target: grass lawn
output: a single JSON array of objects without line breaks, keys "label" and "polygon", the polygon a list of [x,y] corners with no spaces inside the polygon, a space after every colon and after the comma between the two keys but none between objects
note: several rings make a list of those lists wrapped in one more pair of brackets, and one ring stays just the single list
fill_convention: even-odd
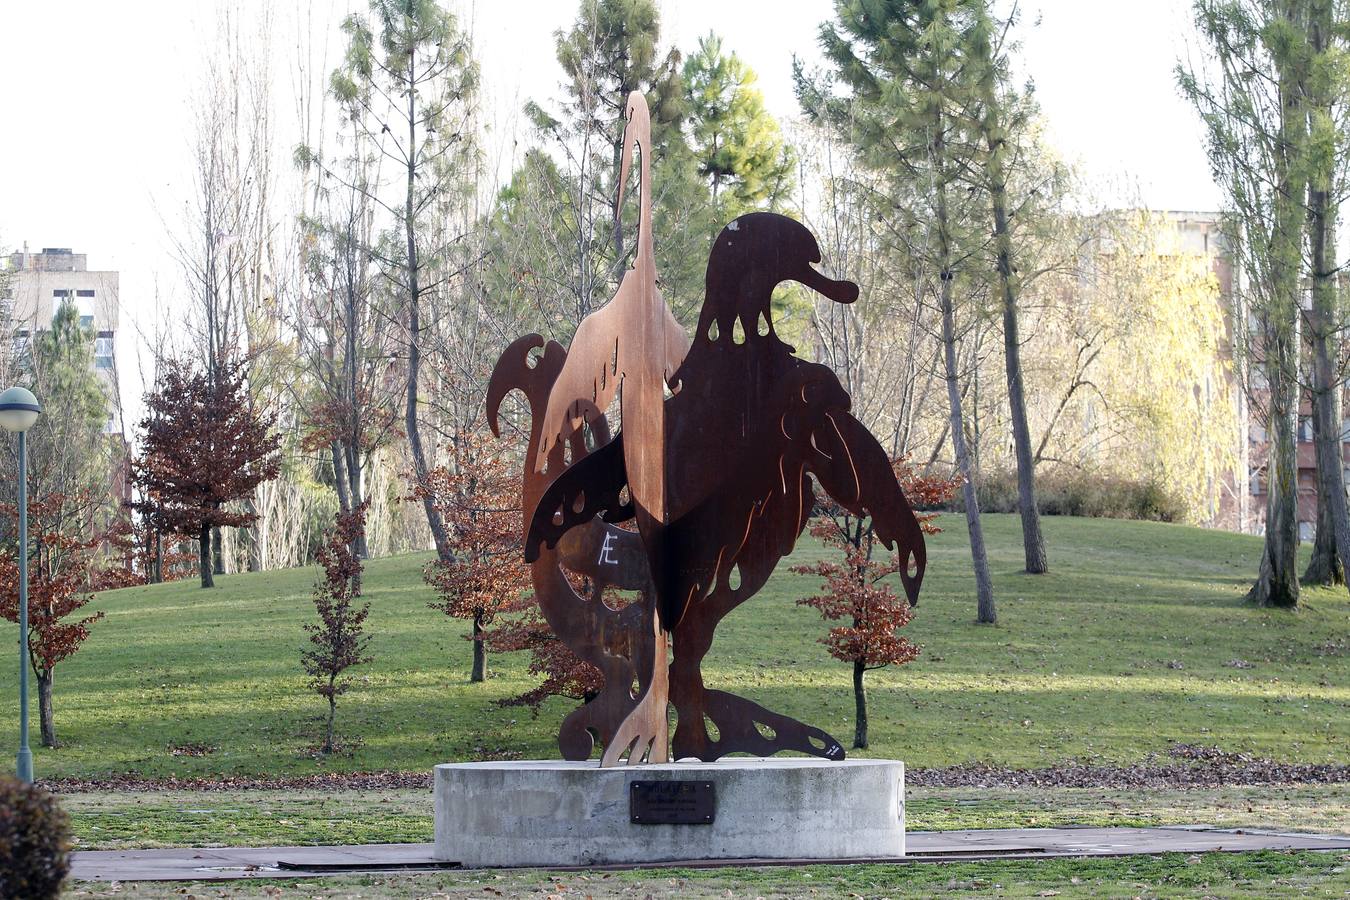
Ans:
[{"label": "grass lawn", "polygon": [[1343,897],[1350,889],[1350,855],[1333,853],[1262,853],[1251,853],[1084,859],[1023,860],[942,864],[837,866],[689,871],[676,869],[618,873],[458,872],[431,875],[371,876],[296,881],[204,883],[75,884],[68,897],[203,898],[463,898],[532,897],[565,898],[834,898],[937,897],[1062,898],[1142,897],[1195,898]]},{"label": "grass lawn", "polygon": [[[864,755],[895,757],[924,768],[976,761],[1011,767],[1041,767],[1072,759],[1129,764],[1178,740],[1297,762],[1346,762],[1350,737],[1350,597],[1342,590],[1308,591],[1305,608],[1296,613],[1256,610],[1241,602],[1261,550],[1257,538],[1151,523],[1055,518],[1045,520],[1052,574],[1023,576],[1017,518],[989,515],[987,527],[1000,619],[998,627],[977,626],[964,527],[956,516],[945,516],[948,531],[931,541],[927,584],[909,635],[925,647],[918,662],[869,674],[873,746]],[[299,662],[316,569],[221,577],[212,592],[185,582],[101,594],[93,607],[107,613],[79,654],[57,669],[55,707],[60,750],[34,749],[38,777],[134,774],[165,777],[304,774],[318,771],[425,770],[436,762],[502,757],[554,757],[554,729],[572,701],[552,700],[539,717],[492,703],[531,685],[523,655],[493,657],[489,682],[471,686],[465,624],[428,609],[421,571],[426,555],[373,561],[366,579],[374,662],[357,670],[357,683],[338,708],[346,751],[328,760],[314,756],[324,702],[308,690]],[[851,669],[829,657],[817,640],[825,631],[815,612],[792,602],[816,589],[816,579],[791,575],[784,565],[762,593],[726,620],[706,668],[707,681],[824,728],[847,743],[852,733]],[[15,674],[6,665],[0,676],[0,716],[11,744],[17,712]],[[821,551],[809,542],[796,555],[803,560]]]}]

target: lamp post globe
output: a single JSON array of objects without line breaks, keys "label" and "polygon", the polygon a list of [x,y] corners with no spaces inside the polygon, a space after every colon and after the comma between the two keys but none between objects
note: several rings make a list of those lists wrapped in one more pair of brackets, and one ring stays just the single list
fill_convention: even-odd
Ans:
[{"label": "lamp post globe", "polygon": [[17,777],[28,784],[33,781],[32,758],[28,740],[28,682],[29,660],[28,631],[28,581],[27,564],[28,558],[26,461],[26,432],[36,421],[41,412],[41,408],[35,396],[25,388],[15,386],[0,393],[0,427],[18,435],[18,468],[17,505],[19,513],[19,631],[20,742],[16,763]]},{"label": "lamp post globe", "polygon": [[36,421],[41,412],[41,408],[35,396],[28,390],[22,387],[14,386],[0,393],[0,426],[9,432],[20,433],[26,432]]}]

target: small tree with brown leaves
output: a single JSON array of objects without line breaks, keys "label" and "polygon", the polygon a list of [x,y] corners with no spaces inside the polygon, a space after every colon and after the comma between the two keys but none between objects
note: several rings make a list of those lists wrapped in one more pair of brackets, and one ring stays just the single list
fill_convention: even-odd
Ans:
[{"label": "small tree with brown leaves", "polygon": [[[833,626],[822,640],[833,657],[852,664],[856,719],[853,748],[868,747],[868,716],[864,677],[868,670],[908,663],[917,657],[921,648],[896,633],[913,619],[911,608],[884,579],[899,571],[899,560],[893,555],[886,559],[875,559],[877,544],[870,518],[854,517],[837,504],[819,504],[810,532],[828,547],[842,551],[844,562],[823,561],[790,567],[794,573],[820,576],[824,581],[822,594],[798,600],[799,604],[816,608],[827,622],[845,621],[851,624]],[[915,507],[931,507],[950,499],[960,484],[954,479],[919,475],[903,461],[895,463],[896,473],[907,497]],[[920,513],[917,517],[924,532],[932,535],[940,530],[932,521],[937,513]]]},{"label": "small tree with brown leaves", "polygon": [[529,570],[523,560],[523,542],[520,530],[521,465],[504,457],[485,434],[470,430],[450,444],[448,464],[432,470],[413,495],[416,500],[428,495],[445,522],[447,544],[452,559],[439,559],[428,565],[424,577],[435,589],[439,599],[430,605],[451,617],[472,620],[473,663],[470,682],[482,682],[485,677],[485,632],[498,613],[516,604],[531,585]]},{"label": "small tree with brown leaves", "polygon": [[279,439],[271,430],[273,418],[255,409],[247,391],[242,366],[228,361],[218,366],[214,373],[197,371],[182,361],[169,361],[155,391],[145,397],[149,412],[141,424],[141,456],[132,463],[140,499],[131,505],[144,516],[151,517],[166,530],[198,539],[202,588],[212,587],[211,532],[214,527],[250,526],[258,517],[253,513],[228,509],[227,505],[249,498],[259,484],[277,478],[280,468]]},{"label": "small tree with brown leaves", "polygon": [[520,694],[497,701],[499,706],[528,706],[537,715],[541,706],[549,697],[558,696],[587,701],[598,695],[604,684],[604,676],[599,669],[582,659],[557,637],[541,613],[534,597],[530,595],[499,611],[504,614],[520,614],[502,622],[489,634],[487,643],[494,652],[530,651],[529,673],[543,679],[537,686]]},{"label": "small tree with brown leaves", "polygon": [[[29,663],[37,679],[40,728],[43,747],[58,747],[54,728],[53,709],[54,669],[58,663],[76,653],[89,634],[89,627],[105,615],[101,611],[92,615],[78,615],[94,598],[94,591],[120,586],[117,573],[108,573],[97,564],[104,535],[78,536],[92,501],[86,496],[72,497],[55,493],[29,503],[29,617],[28,621]],[[0,554],[0,617],[15,623],[19,617],[19,587],[18,555],[10,549]],[[7,522],[17,522],[17,505],[0,507]]]},{"label": "small tree with brown leaves", "polygon": [[320,622],[305,624],[312,646],[302,654],[302,663],[307,674],[311,676],[310,688],[328,701],[328,713],[322,752],[326,754],[334,751],[334,733],[337,699],[349,689],[352,680],[344,674],[350,668],[370,661],[371,657],[365,655],[370,639],[364,632],[364,624],[369,612],[369,603],[355,605],[361,594],[361,578],[363,566],[356,550],[363,535],[368,502],[363,502],[350,512],[336,514],[334,528],[316,555],[325,575],[315,589],[313,600]]}]

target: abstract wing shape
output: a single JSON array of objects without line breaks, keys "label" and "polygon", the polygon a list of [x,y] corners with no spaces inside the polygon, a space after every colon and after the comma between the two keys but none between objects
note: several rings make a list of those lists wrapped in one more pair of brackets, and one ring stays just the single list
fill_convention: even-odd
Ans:
[{"label": "abstract wing shape", "polygon": [[808,466],[829,495],[856,516],[871,515],[876,535],[888,549],[894,549],[901,562],[900,577],[911,605],[916,605],[926,565],[926,543],[917,519],[899,484],[889,458],[874,436],[859,422],[845,411],[833,410],[826,414],[825,420],[812,434],[812,445],[818,451]]},{"label": "abstract wing shape", "polygon": [[623,496],[627,481],[623,452],[623,435],[619,434],[611,441],[565,469],[544,492],[536,506],[528,529],[525,546],[525,560],[532,563],[539,558],[542,545],[554,549],[563,535],[571,529],[589,522],[598,515],[606,522],[619,523],[634,517],[634,506],[631,499]]}]

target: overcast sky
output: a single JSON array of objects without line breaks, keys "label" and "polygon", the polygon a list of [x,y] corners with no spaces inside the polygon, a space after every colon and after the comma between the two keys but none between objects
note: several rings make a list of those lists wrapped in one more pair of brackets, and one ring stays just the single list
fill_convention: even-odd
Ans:
[{"label": "overcast sky", "polygon": [[[189,97],[212,31],[213,5],[191,0],[49,0],[7,4],[0,22],[0,85],[5,85],[7,113],[0,136],[0,248],[60,246],[88,254],[90,267],[121,271],[122,319],[117,350],[131,423],[142,387],[136,368],[141,335],[155,330],[155,294],[170,305],[180,295],[178,267],[170,255],[164,222],[176,222],[189,186],[186,177],[191,129]],[[1172,70],[1186,43],[1189,4],[1180,0],[1135,0],[1129,4],[1080,0],[1024,0],[1021,64],[1036,88],[1054,146],[1098,184],[1159,209],[1213,209],[1218,204],[1195,117],[1177,93]],[[817,63],[816,29],[832,12],[830,0],[661,0],[664,41],[687,53],[711,29],[756,71],[770,111],[783,118],[797,114],[791,81],[792,56]],[[569,0],[464,0],[450,4],[472,28],[495,125],[492,139],[507,171],[521,104],[527,99],[556,95],[559,81],[552,32],[570,23],[577,5]],[[298,7],[312,7],[314,20],[336,23],[350,6],[342,0],[276,0],[281,56],[285,54]],[[278,116],[290,111],[291,71],[282,64],[276,74]],[[330,68],[340,49],[335,35],[328,49]]]}]

